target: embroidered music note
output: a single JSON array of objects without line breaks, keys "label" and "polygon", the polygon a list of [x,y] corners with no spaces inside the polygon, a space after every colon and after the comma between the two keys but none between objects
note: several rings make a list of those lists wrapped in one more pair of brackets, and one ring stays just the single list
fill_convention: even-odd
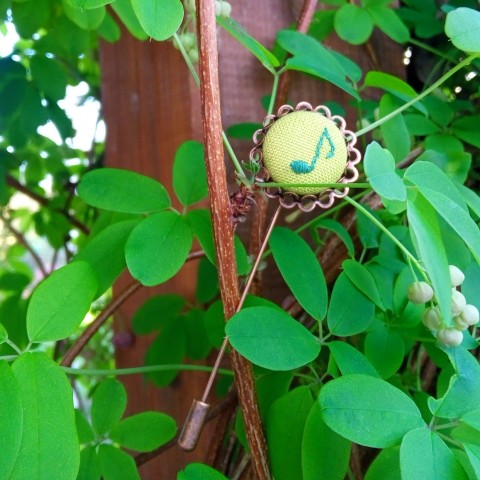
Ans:
[{"label": "embroidered music note", "polygon": [[317,162],[320,156],[321,150],[325,139],[327,140],[330,146],[330,149],[326,155],[327,160],[328,159],[333,157],[335,153],[335,147],[328,131],[326,126],[323,131],[317,144],[314,156],[310,163],[303,160],[294,160],[289,164],[294,173],[299,174],[306,174],[312,172],[315,168]]}]

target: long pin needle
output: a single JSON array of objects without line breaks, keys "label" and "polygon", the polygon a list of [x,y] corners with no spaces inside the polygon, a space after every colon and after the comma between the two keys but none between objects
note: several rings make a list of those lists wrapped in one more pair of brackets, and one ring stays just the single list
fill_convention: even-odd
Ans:
[{"label": "long pin needle", "polygon": [[[207,417],[210,405],[206,402],[210,392],[219,367],[225,353],[228,342],[228,336],[226,335],[219,351],[202,396],[200,400],[194,399],[178,440],[178,444],[184,451],[192,451],[196,446]],[[271,234],[280,213],[281,205],[279,205],[276,210],[271,220],[265,236],[243,291],[237,307],[236,312],[240,311],[248,294],[251,284],[254,278]]]}]

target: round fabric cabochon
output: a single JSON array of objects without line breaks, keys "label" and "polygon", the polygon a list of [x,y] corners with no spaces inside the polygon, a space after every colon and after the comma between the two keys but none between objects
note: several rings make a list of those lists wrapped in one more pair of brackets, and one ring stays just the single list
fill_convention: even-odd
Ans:
[{"label": "round fabric cabochon", "polygon": [[[266,135],[263,147],[263,156],[264,164],[272,180],[277,183],[302,184],[335,183],[339,181],[344,173],[348,159],[346,141],[340,130],[334,122],[320,113],[311,111],[296,111],[283,116],[274,122]],[[319,187],[286,187],[285,190],[300,194],[317,194],[325,190]]]}]

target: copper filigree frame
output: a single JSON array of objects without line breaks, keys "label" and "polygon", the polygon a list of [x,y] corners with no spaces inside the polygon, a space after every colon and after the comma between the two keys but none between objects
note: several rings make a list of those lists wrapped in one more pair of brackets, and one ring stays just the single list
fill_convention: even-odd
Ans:
[{"label": "copper filigree frame", "polygon": [[[351,183],[357,180],[359,174],[356,166],[361,160],[361,152],[354,147],[357,139],[354,133],[346,129],[346,121],[340,116],[331,114],[330,109],[322,105],[314,108],[309,102],[300,102],[294,107],[285,104],[279,108],[277,115],[267,115],[263,122],[263,128],[256,131],[253,137],[255,146],[250,152],[249,158],[252,163],[260,164],[260,169],[256,176],[256,181],[266,183],[272,181],[268,172],[263,163],[263,144],[269,128],[280,118],[296,111],[311,111],[321,113],[338,127],[346,141],[348,159],[343,176],[335,183]],[[306,213],[314,210],[317,206],[323,209],[331,208],[336,198],[344,198],[350,192],[348,187],[341,189],[327,188],[318,194],[301,195],[291,192],[284,191],[278,187],[266,187],[264,190],[268,198],[277,199],[282,206],[287,209],[297,207]]]}]

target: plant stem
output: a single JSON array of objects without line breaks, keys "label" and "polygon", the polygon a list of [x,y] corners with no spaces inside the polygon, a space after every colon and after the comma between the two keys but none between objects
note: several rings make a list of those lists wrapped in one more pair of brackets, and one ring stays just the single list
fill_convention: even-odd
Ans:
[{"label": "plant stem", "polygon": [[[219,284],[226,321],[234,315],[240,299],[234,244],[232,216],[227,186],[222,139],[222,132],[216,31],[215,4],[214,0],[196,0],[197,33],[198,37],[201,105],[205,151],[205,158],[209,191],[210,209],[212,216],[216,257],[219,276]],[[253,467],[258,480],[271,480],[268,462],[267,449],[256,397],[254,376],[251,364],[233,349],[231,356],[240,405],[244,416],[247,437],[252,456]]]},{"label": "plant stem", "polygon": [[41,258],[40,257],[26,239],[24,234],[18,230],[13,226],[11,221],[1,214],[0,213],[0,218],[11,233],[15,238],[19,244],[23,245],[30,254],[44,278],[48,277],[48,272]]},{"label": "plant stem", "polygon": [[276,99],[280,76],[276,71],[273,77],[273,82],[272,89],[269,106],[268,108],[267,115],[271,115],[274,109]]},{"label": "plant stem", "polygon": [[431,46],[414,38],[410,38],[409,43],[418,47],[448,61],[452,63],[456,62],[456,59],[447,55],[443,52],[442,51]]},{"label": "plant stem", "polygon": [[8,345],[20,355],[22,354],[22,351],[18,348],[16,344],[11,341],[11,340],[7,338],[7,339],[4,340],[4,343]]},{"label": "plant stem", "polygon": [[425,97],[442,85],[445,81],[465,66],[471,63],[474,59],[479,57],[480,53],[476,53],[469,56],[462,61],[450,70],[428,88],[416,97],[405,104],[384,117],[364,128],[354,133],[358,137],[376,128],[410,107],[411,106]]},{"label": "plant stem", "polygon": [[[129,375],[165,371],[179,370],[184,371],[193,371],[208,372],[212,371],[212,367],[203,365],[181,364],[173,364],[171,365],[160,365],[137,367],[118,369],[80,369],[68,367],[62,367],[62,370],[69,375],[104,376],[114,376]],[[217,372],[223,375],[233,376],[233,371],[226,369],[218,369]]]},{"label": "plant stem", "polygon": [[363,214],[373,223],[387,236],[392,240],[396,246],[400,249],[407,259],[414,263],[420,272],[423,272],[423,268],[421,266],[419,262],[415,257],[385,226],[362,205],[354,200],[349,196],[344,197],[345,201],[349,203],[353,206],[359,211]]}]

